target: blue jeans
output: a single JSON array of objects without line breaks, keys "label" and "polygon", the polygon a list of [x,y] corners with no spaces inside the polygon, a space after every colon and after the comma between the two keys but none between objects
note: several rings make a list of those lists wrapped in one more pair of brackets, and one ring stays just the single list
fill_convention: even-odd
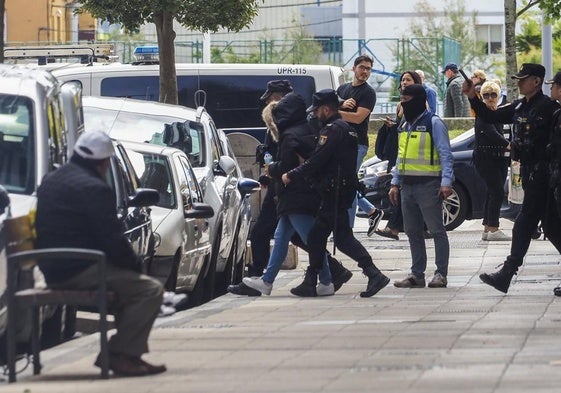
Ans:
[{"label": "blue jeans", "polygon": [[449,244],[442,217],[442,199],[438,194],[440,187],[440,178],[425,179],[403,179],[401,186],[401,203],[403,218],[404,230],[408,237],[412,258],[412,265],[411,272],[418,278],[424,278],[427,264],[427,258],[424,234],[424,222],[433,236],[435,247],[435,256],[436,272],[446,277],[448,272],[449,252]]},{"label": "blue jeans", "polygon": [[[314,216],[306,214],[289,214],[280,216],[274,236],[274,244],[266,270],[262,277],[263,281],[269,283],[273,283],[279,271],[281,266],[287,255],[289,242],[296,231],[304,243],[307,244],[308,234],[315,220]],[[329,268],[327,257],[327,253],[324,254],[323,266],[319,273],[319,281],[323,284],[328,284],[332,282],[331,274]]]},{"label": "blue jeans", "polygon": [[[361,196],[357,195],[355,198],[351,207],[348,211],[349,217],[349,221],[351,228],[353,228],[356,215],[357,203],[361,210],[367,213],[374,207],[367,199]],[[368,149],[368,145],[358,145],[357,154],[357,160],[356,171],[358,172],[359,169],[366,154]]]}]

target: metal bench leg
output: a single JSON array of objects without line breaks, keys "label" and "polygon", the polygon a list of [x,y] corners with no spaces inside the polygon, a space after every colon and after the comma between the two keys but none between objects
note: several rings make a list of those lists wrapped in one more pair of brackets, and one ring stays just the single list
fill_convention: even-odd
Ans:
[{"label": "metal bench leg", "polygon": [[[99,322],[100,344],[101,370],[101,378],[105,379],[109,378],[109,354],[108,350],[107,329],[108,324],[107,321],[107,306],[106,302],[102,301],[99,306]],[[105,296],[104,294],[101,296]]]},{"label": "metal bench leg", "polygon": [[33,365],[33,374],[35,375],[40,374],[41,369],[40,358],[40,331],[39,312],[39,307],[33,307],[32,310],[32,343]]},{"label": "metal bench leg", "polygon": [[16,382],[16,322],[15,307],[13,303],[8,305],[7,338],[7,352],[6,357],[8,368],[9,379],[9,383]]}]

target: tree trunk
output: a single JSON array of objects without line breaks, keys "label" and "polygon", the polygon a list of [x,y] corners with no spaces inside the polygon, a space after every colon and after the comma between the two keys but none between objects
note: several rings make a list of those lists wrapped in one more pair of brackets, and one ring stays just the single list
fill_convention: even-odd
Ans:
[{"label": "tree trunk", "polygon": [[518,97],[518,90],[516,82],[511,77],[511,75],[516,74],[518,70],[516,55],[516,43],[515,30],[517,17],[516,6],[516,0],[504,0],[505,26],[505,50],[506,72],[506,76],[507,98],[509,102],[511,102]]},{"label": "tree trunk", "polygon": [[155,15],[154,22],[156,27],[159,52],[159,102],[178,105],[178,93],[175,62],[175,53],[174,42],[176,34],[173,28],[173,21],[174,19],[172,14],[164,11]]}]

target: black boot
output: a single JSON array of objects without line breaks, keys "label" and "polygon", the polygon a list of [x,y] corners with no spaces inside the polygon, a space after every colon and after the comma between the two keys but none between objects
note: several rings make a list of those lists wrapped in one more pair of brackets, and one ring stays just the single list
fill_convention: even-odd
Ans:
[{"label": "black boot", "polygon": [[370,297],[374,295],[387,285],[390,283],[390,279],[382,273],[372,264],[362,268],[363,272],[368,278],[368,282],[367,286],[366,291],[360,293],[360,297]]},{"label": "black boot", "polygon": [[517,267],[512,266],[507,260],[505,262],[499,271],[490,274],[484,273],[480,274],[480,279],[485,283],[504,293],[507,293],[509,287],[513,276],[517,273]]},{"label": "black boot", "polygon": [[353,275],[351,271],[347,269],[337,260],[330,255],[328,255],[328,259],[329,267],[331,274],[335,292],[340,289],[342,285],[350,280]]},{"label": "black boot", "polygon": [[316,297],[317,295],[316,289],[317,283],[317,275],[318,277],[317,271],[309,266],[306,271],[305,275],[304,280],[300,285],[296,287],[291,289],[290,292],[294,295],[301,297]]}]

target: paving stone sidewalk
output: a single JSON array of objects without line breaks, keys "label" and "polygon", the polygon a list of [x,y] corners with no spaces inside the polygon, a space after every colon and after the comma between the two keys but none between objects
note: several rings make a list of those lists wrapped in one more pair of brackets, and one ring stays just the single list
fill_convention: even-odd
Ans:
[{"label": "paving stone sidewalk", "polygon": [[[43,375],[32,377],[28,368],[21,374],[16,384],[0,383],[0,391],[8,393],[124,392],[147,393],[187,392],[216,393],[239,392],[249,393],[286,392],[295,393],[330,392],[477,392],[516,393],[561,391],[561,298],[554,297],[551,290],[561,282],[560,256],[549,242],[541,240],[533,241],[524,265],[506,296],[480,282],[478,275],[484,271],[494,271],[508,253],[510,242],[485,242],[480,240],[479,223],[471,222],[450,233],[451,253],[448,289],[399,289],[390,284],[373,298],[363,299],[358,296],[367,281],[352,261],[343,256],[343,263],[353,270],[354,276],[334,297],[303,299],[290,296],[289,289],[302,281],[306,255],[300,252],[300,264],[297,270],[280,272],[271,297],[249,298],[226,295],[196,309],[180,312],[170,317],[158,319],[150,340],[151,351],[147,360],[167,363],[168,372],[154,377],[98,379],[98,370],[92,366],[98,349],[97,335],[87,336],[43,352]],[[370,251],[376,263],[393,280],[402,278],[408,273],[410,257],[405,235],[399,240],[366,237],[363,222],[356,235]],[[428,241],[429,261],[434,250],[432,241]],[[435,268],[429,263],[428,274]]]}]

